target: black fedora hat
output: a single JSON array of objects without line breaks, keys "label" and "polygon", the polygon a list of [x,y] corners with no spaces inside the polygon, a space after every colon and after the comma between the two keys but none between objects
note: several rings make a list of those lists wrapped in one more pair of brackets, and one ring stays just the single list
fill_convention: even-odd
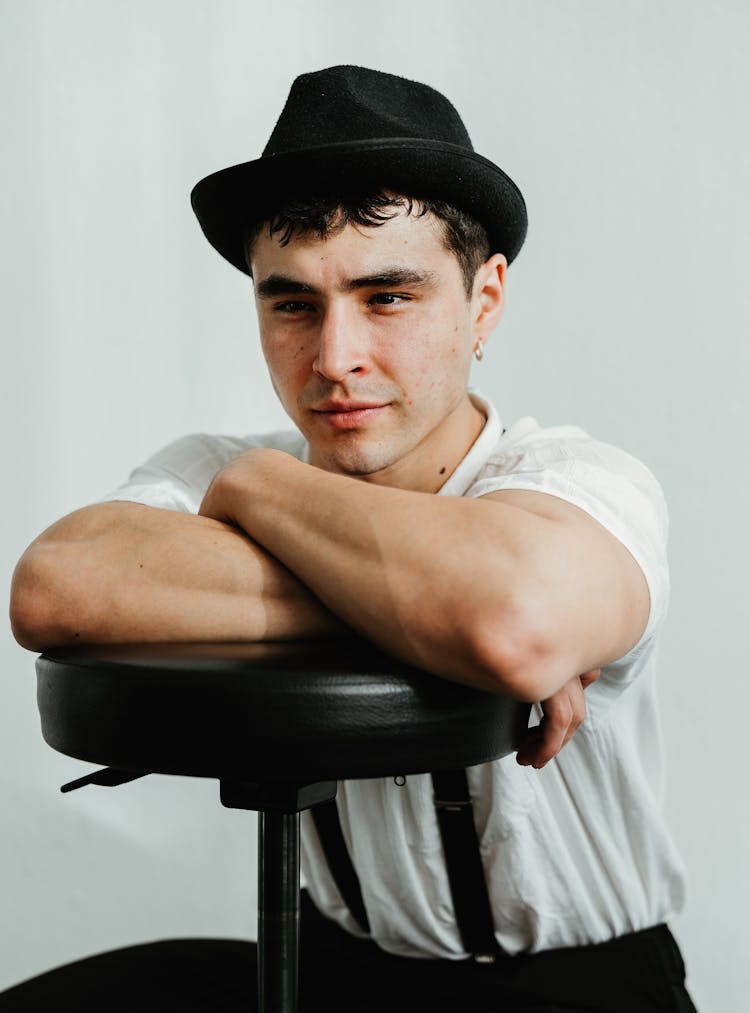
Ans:
[{"label": "black fedora hat", "polygon": [[270,217],[286,199],[308,195],[334,196],[386,188],[410,196],[444,200],[473,215],[487,230],[493,252],[502,252],[511,263],[523,244],[527,227],[526,205],[518,187],[499,167],[473,150],[470,138],[454,106],[432,87],[393,75],[356,66],[336,66],[296,77],[284,108],[261,158],[217,171],[198,182],[191,192],[191,203],[206,238],[225,259],[247,274],[243,242],[249,227]]}]

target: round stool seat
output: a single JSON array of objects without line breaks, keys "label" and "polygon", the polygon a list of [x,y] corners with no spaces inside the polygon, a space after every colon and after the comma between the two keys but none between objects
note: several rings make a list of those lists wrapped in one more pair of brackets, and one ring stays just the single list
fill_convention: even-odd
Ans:
[{"label": "round stool seat", "polygon": [[76,758],[124,770],[253,781],[298,783],[416,773],[476,765],[513,752],[528,724],[529,705],[441,679],[389,658],[364,640],[341,640],[254,644],[170,644],[99,646],[51,649],[37,660],[38,702],[44,739],[54,749]]}]

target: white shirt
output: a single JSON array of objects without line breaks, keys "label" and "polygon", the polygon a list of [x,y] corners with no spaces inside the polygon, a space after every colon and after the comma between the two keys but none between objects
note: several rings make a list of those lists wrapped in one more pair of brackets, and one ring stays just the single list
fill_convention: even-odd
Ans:
[{"label": "white shirt", "polygon": [[[662,753],[655,684],[655,637],[668,607],[669,585],[666,551],[668,517],[660,487],[649,471],[628,453],[595,440],[573,425],[545,428],[526,416],[504,431],[494,407],[477,393],[471,395],[488,419],[479,437],[438,494],[477,497],[499,489],[526,489],[555,495],[585,510],[623,543],[641,567],[650,590],[650,616],[641,640],[628,654],[603,669],[599,680],[586,690],[587,718],[571,742],[541,771],[517,765],[514,755],[469,769],[468,777],[499,944],[510,953],[598,942],[668,920],[683,906],[685,872],[662,819]],[[416,775],[399,788],[391,778],[343,782],[339,786],[338,803],[343,833],[359,878],[373,938],[384,950],[407,956],[457,959],[466,956],[455,923],[429,775]],[[176,440],[132,473],[128,482],[104,498],[196,513],[213,475],[232,458],[252,447],[275,447],[307,461],[308,448],[300,433],[286,432],[243,438],[195,435]],[[342,900],[322,856],[310,812],[302,815],[302,868],[315,905],[354,935],[362,934]],[[536,705],[533,725],[542,716]]]}]

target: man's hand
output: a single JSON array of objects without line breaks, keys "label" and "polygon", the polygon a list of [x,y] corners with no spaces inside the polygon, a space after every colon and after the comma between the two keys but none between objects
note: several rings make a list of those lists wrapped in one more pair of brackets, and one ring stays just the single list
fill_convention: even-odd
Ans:
[{"label": "man's hand", "polygon": [[238,516],[243,505],[253,498],[257,483],[263,481],[263,462],[267,460],[273,461],[278,456],[288,457],[284,452],[265,448],[253,448],[237,456],[216,473],[204,496],[198,512],[200,516],[206,517],[240,527]]},{"label": "man's hand", "polygon": [[585,689],[599,678],[601,669],[594,669],[579,676],[575,676],[557,692],[541,703],[544,715],[539,725],[529,729],[517,753],[517,762],[521,765],[530,765],[538,769],[546,765],[570,740],[584,721],[586,714]]}]

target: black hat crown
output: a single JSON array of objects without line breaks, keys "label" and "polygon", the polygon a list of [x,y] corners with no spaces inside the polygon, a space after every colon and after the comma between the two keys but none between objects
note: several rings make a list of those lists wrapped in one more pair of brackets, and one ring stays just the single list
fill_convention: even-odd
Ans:
[{"label": "black hat crown", "polygon": [[342,143],[369,142],[374,138],[409,138],[430,139],[455,144],[473,150],[469,136],[456,109],[441,93],[426,85],[362,67],[344,65],[302,75],[294,81],[288,99],[263,153],[266,157],[314,147]]}]

